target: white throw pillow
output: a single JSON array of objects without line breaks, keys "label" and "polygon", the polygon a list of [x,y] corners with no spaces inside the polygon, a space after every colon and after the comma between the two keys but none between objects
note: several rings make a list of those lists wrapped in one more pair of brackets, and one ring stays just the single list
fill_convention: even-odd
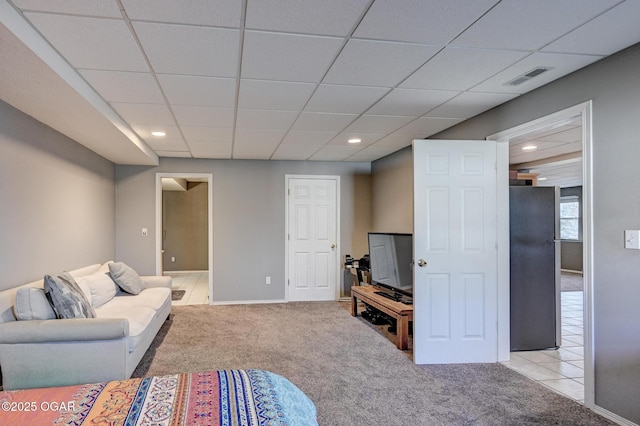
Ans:
[{"label": "white throw pillow", "polygon": [[56,319],[56,315],[45,294],[44,290],[40,288],[26,287],[17,290],[14,308],[14,313],[17,320],[41,320]]},{"label": "white throw pillow", "polygon": [[90,291],[91,296],[90,300],[93,307],[96,308],[106,303],[116,295],[116,284],[111,278],[108,273],[97,273],[78,278],[77,282],[81,289],[88,287]]}]

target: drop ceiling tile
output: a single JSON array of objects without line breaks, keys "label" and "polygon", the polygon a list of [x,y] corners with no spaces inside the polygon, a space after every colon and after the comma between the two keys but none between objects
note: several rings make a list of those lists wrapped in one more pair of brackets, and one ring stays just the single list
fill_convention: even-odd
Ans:
[{"label": "drop ceiling tile", "polygon": [[370,86],[393,87],[415,71],[439,50],[431,46],[413,44],[351,39],[347,44],[327,74],[323,82],[327,83]]},{"label": "drop ceiling tile", "polygon": [[361,146],[335,146],[327,145],[318,150],[314,155],[309,158],[309,160],[316,161],[341,161],[363,149]]},{"label": "drop ceiling tile", "polygon": [[234,108],[205,107],[201,106],[172,106],[173,110],[180,126],[203,126],[228,128],[233,127],[234,115]]},{"label": "drop ceiling tile", "polygon": [[144,104],[122,103],[112,103],[111,105],[122,118],[131,125],[168,125],[175,126],[175,122],[169,110],[166,105],[156,104]]},{"label": "drop ceiling tile", "polygon": [[[137,133],[139,137],[151,144],[152,143],[156,144],[156,145],[164,143],[169,144],[179,142],[183,143],[182,136],[179,130],[176,126],[165,125],[160,129],[154,125],[132,125],[131,128]],[[167,136],[161,137],[152,136],[151,132],[161,130],[165,132]]]},{"label": "drop ceiling tile", "polygon": [[417,117],[403,116],[369,115],[366,115],[363,115],[350,125],[345,131],[350,132],[376,133],[385,134],[390,133],[401,127]]},{"label": "drop ceiling tile", "polygon": [[366,112],[368,114],[391,115],[402,116],[420,116],[457,95],[460,93],[452,91],[406,89],[396,88]]},{"label": "drop ceiling tile", "polygon": [[233,159],[269,159],[277,147],[277,143],[242,143],[236,142],[233,146]]},{"label": "drop ceiling tile", "polygon": [[568,52],[582,54],[610,55],[640,41],[640,27],[637,22],[640,15],[640,1],[626,1],[550,44],[542,49],[544,51],[564,53]]},{"label": "drop ceiling tile", "polygon": [[[523,94],[599,60],[602,57],[589,55],[575,55],[548,53],[542,53],[538,52],[531,55],[526,58],[471,89],[474,92],[483,92],[504,93]],[[553,68],[548,71],[518,86],[514,86],[506,85],[506,83],[540,66]]]},{"label": "drop ceiling tile", "polygon": [[576,148],[574,144],[550,144],[551,147],[545,148],[539,144],[539,152],[525,152],[520,150],[520,152],[513,152],[510,156],[510,162],[516,164],[526,162],[535,161],[543,158],[547,158],[560,155],[573,153],[576,152]]},{"label": "drop ceiling tile", "polygon": [[108,102],[125,102],[155,104],[164,104],[165,102],[161,92],[151,74],[147,73],[124,72],[92,70],[80,70],[80,73],[91,86]]},{"label": "drop ceiling tile", "polygon": [[513,94],[487,93],[469,92],[465,92],[429,112],[426,116],[431,117],[456,118],[470,118],[512,99],[517,96]]},{"label": "drop ceiling tile", "polygon": [[249,129],[237,128],[235,135],[235,145],[240,144],[250,144],[267,145],[275,147],[282,139],[285,134],[285,131],[273,130]]},{"label": "drop ceiling tile", "polygon": [[158,138],[152,136],[144,137],[142,135],[148,134],[150,129],[143,126],[132,126],[134,130],[138,133],[153,150],[176,151],[189,151],[183,139],[179,135],[174,137],[172,132],[168,132],[166,137]]},{"label": "drop ceiling tile", "polygon": [[210,106],[219,107],[235,107],[236,89],[236,80],[232,78],[226,78],[195,76],[175,75],[159,74],[158,78],[165,94],[171,104],[176,105]]},{"label": "drop ceiling tile", "polygon": [[455,125],[465,120],[464,119],[456,118],[441,118],[421,117],[417,119],[399,129],[393,133],[404,135],[410,135],[413,137],[416,135],[422,135],[423,139]]},{"label": "drop ceiling tile", "polygon": [[405,88],[464,91],[481,82],[519,61],[529,54],[528,52],[482,49],[474,49],[447,47],[436,55],[399,86]]},{"label": "drop ceiling tile", "polygon": [[159,150],[155,150],[156,154],[161,157],[170,158],[191,158],[192,156],[190,152],[186,151],[181,151]]},{"label": "drop ceiling tile", "polygon": [[303,112],[298,118],[291,129],[297,130],[312,131],[340,132],[359,116],[356,114],[343,114],[325,113]]},{"label": "drop ceiling tile", "polygon": [[253,2],[248,2],[246,16],[246,29],[253,29],[322,35],[345,36],[349,34],[371,0],[325,0],[321,1],[307,0],[262,0]]},{"label": "drop ceiling tile", "polygon": [[343,43],[343,39],[339,38],[250,31],[246,31],[244,39],[242,74],[242,78],[304,82],[319,82],[337,54]]},{"label": "drop ceiling tile", "polygon": [[241,0],[196,0],[185,1],[165,0],[121,0],[130,19],[171,23],[239,28],[241,15]]},{"label": "drop ceiling tile", "polygon": [[67,0],[63,2],[47,0],[13,0],[14,4],[23,11],[29,11],[48,12],[88,16],[99,17],[104,17],[121,18],[122,16],[117,4],[115,1],[93,0]]},{"label": "drop ceiling tile", "polygon": [[315,89],[316,84],[310,83],[258,80],[242,79],[240,83],[238,107],[243,108],[270,109],[289,111],[298,111],[303,107]]},{"label": "drop ceiling tile", "polygon": [[132,23],[155,72],[165,74],[179,74],[220,77],[235,77],[237,72],[239,45],[239,30],[140,22]]},{"label": "drop ceiling tile", "polygon": [[[351,147],[354,146],[362,148],[363,146],[367,146],[375,142],[386,135],[383,133],[375,133],[353,132],[346,132],[342,132],[329,142],[329,145],[343,146],[347,146]],[[363,140],[361,142],[353,145],[348,143],[348,140],[356,138]]]},{"label": "drop ceiling tile", "polygon": [[615,5],[620,0],[601,0],[597,1],[569,0],[558,1],[550,0],[532,2],[528,0],[512,0],[507,2],[503,1],[481,18],[454,41],[452,45],[498,49],[535,50],[541,48],[566,33],[568,28],[575,28]]},{"label": "drop ceiling tile", "polygon": [[309,145],[281,144],[274,153],[271,159],[276,160],[306,160],[323,147],[320,145]]},{"label": "drop ceiling tile", "polygon": [[379,87],[320,84],[306,106],[304,111],[316,112],[351,113],[359,114],[365,111],[378,100],[391,90],[389,88]]},{"label": "drop ceiling tile", "polygon": [[237,114],[236,126],[240,128],[251,129],[288,130],[296,119],[298,113],[290,111],[260,110],[254,109],[238,109]]},{"label": "drop ceiling tile", "polygon": [[398,151],[398,149],[389,147],[378,147],[375,145],[366,147],[362,150],[346,158],[345,161],[364,161],[371,162]]},{"label": "drop ceiling tile", "polygon": [[443,45],[447,43],[480,17],[495,4],[498,0],[412,0],[399,2],[395,0],[376,0],[365,16],[353,36],[363,38],[411,42],[435,45]]},{"label": "drop ceiling tile", "polygon": [[75,68],[129,71],[135,71],[144,72],[149,71],[133,37],[123,20],[93,18],[52,14],[26,13],[25,15],[44,36],[66,59]]},{"label": "drop ceiling tile", "polygon": [[182,126],[181,129],[185,138],[188,143],[197,142],[226,142],[231,143],[233,136],[233,128],[206,127],[202,126]]},{"label": "drop ceiling tile", "polygon": [[411,145],[414,139],[424,139],[424,134],[406,135],[394,133],[381,139],[374,143],[371,147],[373,147],[398,150]]},{"label": "drop ceiling tile", "polygon": [[197,158],[208,158],[227,159],[231,158],[232,148],[231,142],[211,142],[189,141],[188,144],[194,157]]},{"label": "drop ceiling tile", "polygon": [[308,131],[307,131],[290,130],[282,141],[282,145],[304,145],[323,146],[333,139],[337,134],[337,132]]}]

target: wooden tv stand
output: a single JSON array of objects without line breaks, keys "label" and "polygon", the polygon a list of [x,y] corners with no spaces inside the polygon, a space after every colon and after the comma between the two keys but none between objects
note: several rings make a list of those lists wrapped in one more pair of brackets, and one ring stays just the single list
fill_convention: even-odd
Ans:
[{"label": "wooden tv stand", "polygon": [[413,321],[413,305],[407,305],[387,298],[374,293],[381,290],[372,286],[354,286],[351,288],[352,300],[352,316],[358,316],[358,299],[367,304],[395,318],[397,322],[396,328],[397,330],[396,344],[399,349],[403,350],[408,349],[408,337],[409,321]]}]

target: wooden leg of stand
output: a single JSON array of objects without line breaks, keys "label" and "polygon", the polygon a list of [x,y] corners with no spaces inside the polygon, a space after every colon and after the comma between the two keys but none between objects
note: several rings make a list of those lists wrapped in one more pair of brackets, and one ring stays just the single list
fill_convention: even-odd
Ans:
[{"label": "wooden leg of stand", "polygon": [[397,340],[397,345],[398,349],[404,350],[408,348],[408,318],[405,314],[397,318],[397,336],[396,338]]}]

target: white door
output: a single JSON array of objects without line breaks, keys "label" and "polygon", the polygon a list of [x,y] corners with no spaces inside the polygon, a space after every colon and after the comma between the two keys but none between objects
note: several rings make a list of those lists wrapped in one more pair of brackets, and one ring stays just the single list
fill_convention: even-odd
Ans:
[{"label": "white door", "polygon": [[337,278],[337,240],[337,217],[337,178],[288,178],[288,237],[288,284],[290,301],[307,301],[336,300]]},{"label": "white door", "polygon": [[497,147],[495,141],[467,141],[415,140],[413,147],[414,169],[414,253],[416,265],[414,269],[414,357],[417,364],[446,363],[496,362],[498,358],[497,307],[497,208],[496,189]]}]

